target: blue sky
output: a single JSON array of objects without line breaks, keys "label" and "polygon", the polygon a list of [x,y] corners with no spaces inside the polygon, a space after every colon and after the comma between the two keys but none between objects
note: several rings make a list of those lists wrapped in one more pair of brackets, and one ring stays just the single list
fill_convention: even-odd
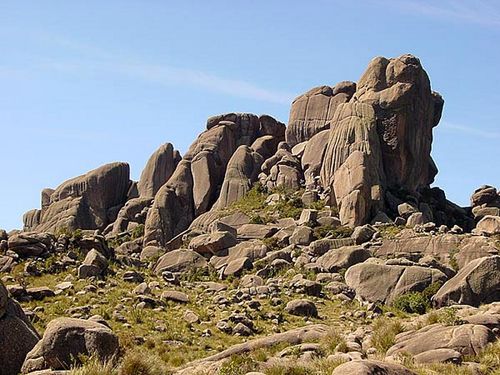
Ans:
[{"label": "blue sky", "polygon": [[162,143],[171,142],[183,152],[203,129],[207,116],[231,111],[267,113],[287,123],[290,103],[294,97],[317,85],[332,85],[341,80],[358,80],[371,58],[380,55],[391,57],[410,52],[419,57],[431,78],[433,89],[440,92],[446,100],[443,118],[434,134],[433,155],[440,171],[435,184],[446,190],[448,198],[465,206],[473,189],[482,184],[500,185],[499,163],[500,157],[500,71],[500,3],[496,1],[426,1],[422,0],[310,1],[206,1],[114,0],[100,1],[44,1],[2,0],[0,5],[0,156],[2,175],[0,186],[0,227],[11,229],[20,227],[23,212],[40,206],[40,191],[108,162],[125,160],[131,164],[132,176],[137,179],[150,154]]}]

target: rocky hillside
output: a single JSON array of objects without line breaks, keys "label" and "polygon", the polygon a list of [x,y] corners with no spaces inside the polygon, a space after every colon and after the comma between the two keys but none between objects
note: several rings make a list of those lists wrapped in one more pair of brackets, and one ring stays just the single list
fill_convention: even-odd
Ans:
[{"label": "rocky hillside", "polygon": [[314,88],[292,101],[288,126],[267,115],[231,113],[210,117],[204,130],[183,156],[168,142],[152,154],[138,181],[131,181],[128,163],[119,162],[106,165],[41,192],[41,207],[25,213],[23,231],[0,232],[0,375],[30,374],[123,375],[196,374],[247,375],[310,374],[396,375],[417,374],[500,374],[500,193],[492,186],[483,186],[473,192],[470,207],[460,207],[447,199],[444,191],[431,185],[438,170],[430,155],[434,128],[438,125],[445,100],[431,88],[430,80],[417,57],[405,55],[390,59],[376,57],[358,81]]}]

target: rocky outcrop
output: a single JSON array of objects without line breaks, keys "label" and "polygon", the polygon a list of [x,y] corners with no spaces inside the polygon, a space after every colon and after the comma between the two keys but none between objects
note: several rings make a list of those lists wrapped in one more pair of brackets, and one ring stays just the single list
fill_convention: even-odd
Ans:
[{"label": "rocky outcrop", "polygon": [[382,152],[382,159],[385,172],[387,186],[401,188],[411,191],[428,185],[433,182],[437,170],[430,156],[432,137],[432,129],[439,123],[444,102],[440,95],[432,91],[429,79],[418,58],[411,55],[403,55],[397,58],[389,59],[378,57],[372,60],[367,69],[358,82],[356,91],[351,101],[370,104],[375,110],[377,126]]},{"label": "rocky outcrop", "polygon": [[25,358],[29,351],[35,346],[39,339],[38,334],[26,316],[21,307],[17,302],[10,298],[9,293],[1,281],[0,284],[0,346],[3,350],[0,350],[0,373],[3,375],[15,375],[19,374]]},{"label": "rocky outcrop", "polygon": [[452,278],[444,284],[433,298],[434,303],[438,306],[443,306],[453,304],[465,304],[477,306],[481,303],[486,303],[500,300],[500,256],[485,257],[477,259],[467,264]]},{"label": "rocky outcrop", "polygon": [[74,364],[79,364],[81,360],[82,356],[93,356],[98,359],[103,361],[110,360],[118,353],[119,348],[118,337],[106,326],[94,321],[69,318],[60,318],[50,321],[42,338],[28,354],[22,368],[23,374],[46,369],[62,370],[70,368]]},{"label": "rocky outcrop", "polygon": [[405,257],[412,259],[424,256],[431,256],[444,264],[449,265],[454,263],[460,269],[474,260],[480,258],[489,256],[494,254],[498,254],[498,250],[495,246],[494,242],[486,237],[478,236],[450,234],[451,233],[437,234],[431,236],[418,234],[412,231],[403,231],[400,236],[392,239],[384,239],[381,245],[373,248],[374,255],[378,257],[388,258],[395,257]]},{"label": "rocky outcrop", "polygon": [[500,216],[500,194],[494,186],[484,185],[479,188],[475,190],[471,197],[471,201],[472,213],[477,221],[488,215],[493,216]]},{"label": "rocky outcrop", "polygon": [[142,226],[145,222],[148,210],[152,203],[153,198],[148,197],[144,198],[140,197],[128,200],[119,212],[115,221],[110,228],[111,232],[117,234],[124,231],[131,231],[135,226],[142,224]]},{"label": "rocky outcrop", "polygon": [[271,136],[282,140],[284,136],[284,125],[265,115],[259,117],[251,114],[231,114],[210,117],[207,122],[207,128],[192,145],[168,182],[157,192],[153,205],[148,213],[145,226],[145,244],[165,245],[171,238],[188,228],[194,218],[208,211],[216,201],[222,186],[228,164],[235,151],[242,145],[250,146],[257,139],[264,136]]},{"label": "rocky outcrop", "polygon": [[161,187],[165,184],[172,175],[177,165],[181,159],[180,153],[174,149],[173,145],[169,143],[166,143],[153,153],[142,172],[140,179],[137,186],[140,197],[153,198]]},{"label": "rocky outcrop", "polygon": [[[307,186],[315,185],[320,174],[322,187],[328,190],[331,203],[338,206],[342,223],[351,226],[365,224],[381,212],[395,217],[393,209],[386,194],[403,191],[420,199],[421,189],[427,189],[433,180],[437,170],[430,156],[433,128],[440,120],[443,103],[441,96],[431,90],[429,79],[419,60],[410,54],[391,59],[380,57],[373,59],[357,84],[342,83],[333,88],[326,86],[315,88],[293,101],[286,138],[289,145],[299,147],[303,151],[296,150],[302,158],[302,168]],[[445,201],[444,207],[435,208],[440,210],[439,218],[427,217],[428,221],[433,221],[439,224],[448,224],[447,219],[452,217],[455,221],[466,213],[458,211]]]},{"label": "rocky outcrop", "polygon": [[346,81],[338,83],[335,87],[323,86],[317,87],[296,98],[292,103],[286,135],[286,142],[292,147],[299,143],[310,140],[317,133],[330,127],[330,122],[338,105],[349,101],[356,89],[356,83]]},{"label": "rocky outcrop", "polygon": [[82,229],[103,229],[110,223],[114,221],[119,210],[126,201],[131,182],[129,178],[129,165],[125,163],[111,163],[89,172],[84,175],[74,178],[63,183],[48,195],[49,190],[44,190],[42,197],[42,208],[39,214],[39,220],[35,220],[32,214],[25,215],[25,229],[30,230],[54,232],[59,229],[71,230]]}]

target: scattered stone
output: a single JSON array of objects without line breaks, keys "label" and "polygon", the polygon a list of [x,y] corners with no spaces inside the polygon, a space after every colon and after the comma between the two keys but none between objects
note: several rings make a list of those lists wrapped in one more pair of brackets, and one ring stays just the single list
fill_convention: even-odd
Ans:
[{"label": "scattered stone", "polygon": [[293,300],[288,303],[285,308],[286,312],[292,315],[312,317],[318,317],[318,312],[316,306],[312,301],[300,299],[301,300]]},{"label": "scattered stone", "polygon": [[161,295],[161,299],[166,301],[170,301],[184,303],[188,303],[189,301],[189,296],[186,294],[182,292],[171,290],[167,290],[169,291],[164,291]]}]

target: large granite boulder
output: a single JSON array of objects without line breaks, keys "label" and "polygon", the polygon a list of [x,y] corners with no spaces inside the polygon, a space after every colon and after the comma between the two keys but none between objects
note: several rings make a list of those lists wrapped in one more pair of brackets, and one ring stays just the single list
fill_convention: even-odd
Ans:
[{"label": "large granite boulder", "polygon": [[356,291],[357,298],[366,301],[373,302],[386,303],[391,304],[397,297],[410,292],[421,292],[430,285],[436,282],[444,283],[447,279],[445,274],[437,269],[415,266],[389,265],[366,261],[366,262],[357,264],[349,268],[345,275],[345,281],[347,285]]},{"label": "large granite boulder", "polygon": [[146,197],[153,198],[161,187],[166,183],[173,173],[177,165],[181,159],[180,153],[176,150],[175,151],[172,144],[166,143],[153,153],[149,159],[142,173],[137,186],[140,197]]},{"label": "large granite boulder", "polygon": [[[471,198],[472,213],[476,221],[479,221],[486,216],[500,216],[500,194],[495,187],[487,185],[483,185],[474,191]],[[487,221],[491,223],[491,219]],[[487,223],[483,223],[483,225]]]},{"label": "large granite boulder", "polygon": [[114,356],[118,354],[119,348],[118,337],[106,326],[95,321],[70,318],[59,318],[49,322],[42,338],[28,354],[22,367],[23,374],[46,369],[62,370],[70,368],[74,364],[80,364],[83,356],[93,356],[101,361],[111,360]]},{"label": "large granite boulder", "polygon": [[476,231],[487,235],[495,235],[500,234],[500,216],[496,216],[486,215],[479,221],[476,227]]},{"label": "large granite boulder", "polygon": [[500,256],[485,257],[474,260],[467,264],[452,278],[445,283],[439,290],[433,298],[434,303],[438,306],[443,306],[453,304],[464,304],[476,306],[482,303],[486,303],[500,301]]},{"label": "large granite boulder", "polygon": [[20,371],[26,356],[31,349],[35,346],[39,339],[37,332],[31,324],[18,303],[9,297],[7,290],[4,285],[0,282],[0,346],[3,350],[0,350],[0,374],[5,375],[17,375]]},{"label": "large granite boulder", "polygon": [[490,329],[482,325],[467,324],[455,326],[444,326],[440,324],[433,324],[416,331],[410,331],[399,334],[396,338],[395,345],[390,348],[387,352],[387,356],[393,357],[399,354],[405,354],[416,355],[438,349],[449,349],[454,350],[464,355],[477,355],[491,342],[495,341],[495,336]]},{"label": "large granite boulder", "polygon": [[207,128],[191,146],[169,180],[157,193],[153,204],[148,213],[145,226],[145,245],[164,245],[175,236],[188,228],[193,219],[209,210],[215,203],[221,190],[229,161],[236,150],[242,145],[250,146],[257,139],[264,136],[272,136],[278,139],[283,139],[285,128],[283,124],[266,115],[258,116],[251,114],[237,114],[232,113],[209,118],[207,122]]},{"label": "large granite boulder", "polygon": [[335,87],[323,86],[314,88],[296,98],[292,103],[286,135],[286,142],[292,147],[299,143],[310,140],[316,134],[323,130],[328,129],[336,108],[341,103],[348,102],[356,90],[356,83],[346,81],[338,83]]},{"label": "large granite boulder", "polygon": [[120,207],[126,202],[131,184],[129,177],[129,165],[125,163],[111,163],[89,172],[84,175],[68,180],[52,191],[49,198],[46,189],[42,195],[42,207],[39,220],[34,220],[32,215],[25,215],[25,229],[40,232],[53,232],[59,229],[73,230],[78,229],[102,229],[115,220]]}]

